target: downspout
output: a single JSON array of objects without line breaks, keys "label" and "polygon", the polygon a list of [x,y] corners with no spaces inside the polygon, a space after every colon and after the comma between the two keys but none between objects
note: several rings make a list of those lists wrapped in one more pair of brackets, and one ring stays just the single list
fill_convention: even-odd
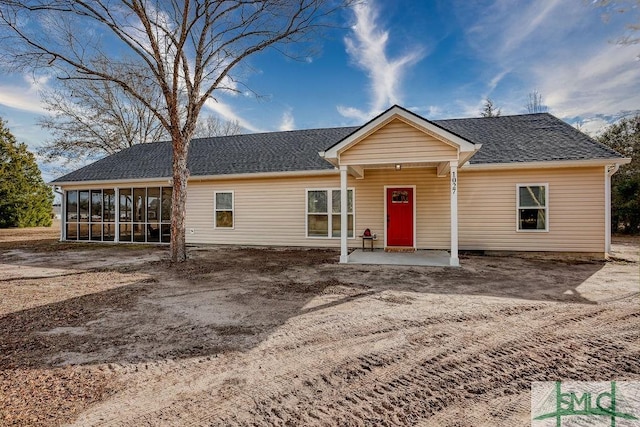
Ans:
[{"label": "downspout", "polygon": [[605,253],[608,254],[611,252],[611,177],[619,170],[620,164],[617,163],[612,166],[610,165],[605,166]]},{"label": "downspout", "polygon": [[619,170],[620,164],[616,163],[615,165],[614,163],[614,169],[608,173],[610,177],[613,175]]}]

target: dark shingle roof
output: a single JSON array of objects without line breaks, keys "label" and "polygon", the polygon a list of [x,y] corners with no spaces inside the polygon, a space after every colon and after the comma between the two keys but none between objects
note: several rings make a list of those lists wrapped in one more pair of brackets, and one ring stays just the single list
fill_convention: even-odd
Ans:
[{"label": "dark shingle roof", "polygon": [[563,121],[547,113],[506,116],[487,118],[477,118],[438,120],[433,122],[444,128],[475,143],[483,144],[482,148],[470,159],[470,164],[528,162],[620,158],[620,154],[594,140]]},{"label": "dark shingle roof", "polygon": [[[482,143],[482,148],[469,160],[472,164],[621,158],[618,153],[596,142],[566,123],[546,113],[488,118],[477,118],[437,120],[433,123],[474,143]],[[320,157],[317,153],[332,146],[354,132],[358,127],[334,128],[265,133],[194,139],[191,144],[188,163],[191,176],[333,169],[332,165]],[[137,145],[105,158],[59,178],[52,182],[91,181],[171,177],[171,144],[166,142]]]},{"label": "dark shingle roof", "polygon": [[[267,133],[263,133],[194,139],[189,147],[188,166],[191,176],[216,175],[248,173],[294,171],[331,169],[334,167],[318,155],[330,142],[340,140],[358,128],[352,127],[346,127]],[[93,163],[52,181],[55,182],[156,178],[157,177],[171,177],[172,147],[170,142],[139,144]]]}]

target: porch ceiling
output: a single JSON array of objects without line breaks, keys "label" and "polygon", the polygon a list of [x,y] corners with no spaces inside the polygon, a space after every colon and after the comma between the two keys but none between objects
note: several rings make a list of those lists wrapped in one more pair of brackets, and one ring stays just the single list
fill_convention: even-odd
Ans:
[{"label": "porch ceiling", "polygon": [[402,169],[409,168],[417,168],[434,167],[438,167],[442,163],[446,162],[422,162],[400,163],[395,163],[391,162],[389,163],[366,164],[356,165],[348,165],[351,166],[357,166],[365,170],[370,169],[395,169],[396,164],[400,164]]},{"label": "porch ceiling", "polygon": [[397,163],[392,162],[386,163],[365,164],[355,165],[348,165],[348,170],[351,175],[359,179],[364,178],[365,170],[397,170],[397,165],[399,165],[400,170],[420,168],[436,168],[437,174],[439,177],[445,176],[449,173],[450,167],[450,161],[426,161],[424,162],[419,162]]}]

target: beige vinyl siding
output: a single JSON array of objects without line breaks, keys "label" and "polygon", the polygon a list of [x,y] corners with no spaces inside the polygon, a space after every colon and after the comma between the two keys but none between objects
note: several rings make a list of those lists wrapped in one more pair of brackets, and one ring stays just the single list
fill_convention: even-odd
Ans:
[{"label": "beige vinyl siding", "polygon": [[[220,180],[200,182],[190,182],[188,188],[186,229],[188,243],[204,243],[283,246],[339,247],[341,239],[317,238],[306,238],[306,189],[340,188],[339,174],[334,176],[229,180]],[[384,244],[384,198],[385,186],[416,185],[416,212],[417,216],[416,239],[419,248],[449,249],[449,215],[448,178],[437,178],[435,168],[421,168],[398,171],[390,170],[368,170],[364,180],[356,180],[349,177],[348,186],[355,189],[355,236],[361,235],[366,227],[379,236],[374,247],[382,248]],[[234,190],[234,220],[235,226],[234,230],[213,229],[213,197],[214,191]],[[359,247],[362,241],[358,237],[349,240],[349,247]]]},{"label": "beige vinyl siding", "polygon": [[[340,247],[340,238],[306,238],[306,189],[340,188],[340,178],[338,172],[335,175],[280,178],[245,179],[202,181],[190,181],[188,185],[186,227],[187,232],[186,237],[188,243],[203,243],[280,246]],[[214,191],[234,191],[234,229],[214,229],[213,201]],[[356,235],[359,234],[358,206],[356,201],[355,211]],[[349,178],[349,187],[355,187],[355,179]],[[351,245],[358,245],[355,240],[349,239]]]},{"label": "beige vinyl siding", "polygon": [[[472,171],[461,168],[458,175],[459,245],[461,250],[604,252],[604,169],[600,167],[574,168],[520,169],[485,171]],[[188,186],[186,227],[188,243],[324,247],[340,247],[340,238],[306,238],[306,189],[340,188],[340,178],[337,172],[331,175],[198,181],[192,178]],[[366,169],[364,179],[357,180],[349,176],[348,186],[355,189],[355,236],[360,235],[366,227],[379,236],[374,246],[381,249],[384,245],[385,221],[384,214],[385,186],[416,186],[416,246],[421,249],[450,249],[450,219],[449,176],[437,178],[435,168],[407,168],[400,171],[389,169]],[[548,232],[516,232],[516,184],[548,184]],[[234,191],[234,229],[214,229],[213,191]],[[166,182],[150,181],[112,184],[66,186],[65,190],[162,186]],[[361,239],[349,239],[349,247],[360,247]]]},{"label": "beige vinyl siding", "polygon": [[[459,171],[459,244],[461,249],[490,250],[594,252],[604,252],[604,171],[602,167],[578,168],[484,171]],[[548,184],[548,217],[549,231],[516,231],[516,223],[517,213],[516,184]]]},{"label": "beige vinyl siding", "polygon": [[448,187],[449,181],[447,177],[441,178],[436,177],[436,168],[414,168],[400,171],[390,170],[367,170],[364,180],[356,180],[356,203],[358,230],[359,235],[366,228],[370,228],[372,232],[377,234],[378,240],[374,243],[375,247],[383,248],[385,231],[384,202],[385,187],[398,187],[415,185],[416,210],[416,246],[421,249],[448,249],[450,240],[450,203],[448,195]]},{"label": "beige vinyl siding", "polygon": [[451,160],[458,160],[457,149],[399,120],[395,119],[377,131],[340,154],[340,164],[347,165],[389,163],[400,163]]}]

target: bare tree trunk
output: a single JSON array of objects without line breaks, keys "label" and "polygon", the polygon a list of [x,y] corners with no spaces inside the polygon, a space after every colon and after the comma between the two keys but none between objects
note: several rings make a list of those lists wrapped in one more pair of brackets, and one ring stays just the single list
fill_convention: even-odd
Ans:
[{"label": "bare tree trunk", "polygon": [[187,181],[189,176],[189,172],[187,168],[188,139],[185,138],[178,132],[172,136],[173,152],[173,160],[172,164],[173,172],[173,187],[171,213],[171,238],[170,249],[172,262],[182,262],[187,259],[186,244],[186,233],[185,226],[187,187]]},{"label": "bare tree trunk", "polygon": [[[61,0],[0,0],[0,38],[4,46],[12,46],[2,51],[2,58],[17,69],[44,69],[65,79],[93,81],[116,87],[146,108],[169,134],[173,145],[173,185],[171,235],[171,259],[175,262],[186,261],[185,216],[188,178],[187,153],[201,109],[206,101],[222,90],[237,92],[232,73],[247,58],[270,48],[301,58],[308,58],[308,51],[299,55],[285,47],[314,42],[313,32],[333,25],[329,17],[342,8],[350,5],[354,0],[223,1],[199,1],[191,0],[163,2],[129,1],[125,2]],[[108,45],[94,35],[97,30],[111,34]],[[51,26],[50,21],[60,25]]]}]

